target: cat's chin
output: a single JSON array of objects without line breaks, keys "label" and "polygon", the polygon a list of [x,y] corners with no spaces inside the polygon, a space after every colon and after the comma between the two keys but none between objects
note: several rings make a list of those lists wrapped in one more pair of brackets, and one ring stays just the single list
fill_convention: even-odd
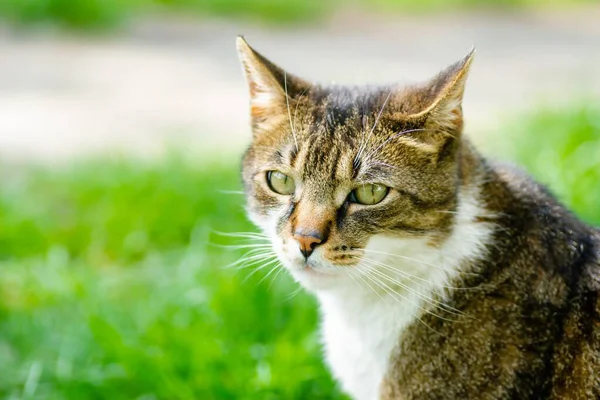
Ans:
[{"label": "cat's chin", "polygon": [[340,272],[324,271],[321,269],[312,267],[309,265],[305,265],[299,268],[290,269],[290,273],[297,282],[306,289],[312,292],[332,290],[339,286],[345,279]]}]

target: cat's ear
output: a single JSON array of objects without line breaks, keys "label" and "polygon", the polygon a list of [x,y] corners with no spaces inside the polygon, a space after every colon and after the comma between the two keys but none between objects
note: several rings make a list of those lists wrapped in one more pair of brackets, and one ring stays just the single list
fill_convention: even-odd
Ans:
[{"label": "cat's ear", "polygon": [[290,102],[300,93],[305,92],[310,85],[304,81],[290,74],[270,61],[250,47],[243,37],[238,36],[236,42],[238,55],[244,71],[250,94],[250,109],[252,124],[255,131],[266,130],[279,123],[284,119],[288,118],[288,109]]},{"label": "cat's ear", "polygon": [[423,121],[428,129],[446,133],[452,136],[456,136],[460,135],[463,125],[462,103],[465,86],[470,66],[474,57],[475,49],[473,48],[463,59],[451,65],[441,72],[426,85],[418,90],[415,94],[419,104],[419,111],[409,117],[410,119]]}]

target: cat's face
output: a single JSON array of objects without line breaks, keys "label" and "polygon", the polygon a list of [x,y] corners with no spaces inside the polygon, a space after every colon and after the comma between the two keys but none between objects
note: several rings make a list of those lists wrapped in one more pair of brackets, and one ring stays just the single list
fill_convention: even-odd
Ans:
[{"label": "cat's face", "polygon": [[355,88],[314,86],[287,74],[254,51],[240,37],[238,48],[250,88],[253,141],[243,159],[243,176],[250,218],[271,238],[273,248],[283,264],[298,281],[311,290],[332,290],[354,280],[361,269],[379,268],[385,248],[380,245],[393,239],[405,246],[435,246],[451,231],[459,183],[460,133],[462,126],[460,102],[471,55],[446,70],[427,85],[403,89],[393,88]]}]

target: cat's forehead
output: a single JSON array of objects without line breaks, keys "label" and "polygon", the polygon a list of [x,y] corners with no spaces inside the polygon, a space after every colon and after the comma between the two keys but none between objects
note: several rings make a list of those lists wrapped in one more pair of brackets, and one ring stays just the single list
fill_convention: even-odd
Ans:
[{"label": "cat's forehead", "polygon": [[296,169],[305,180],[320,184],[334,183],[346,180],[352,179],[353,171],[354,143],[347,137],[342,140],[342,135],[338,133],[328,132],[323,132],[309,136],[310,140],[303,140],[299,145],[294,162]]},{"label": "cat's forehead", "polygon": [[340,187],[345,188],[362,183],[381,183],[392,184],[401,178],[400,173],[406,165],[419,158],[412,158],[414,150],[399,142],[401,134],[412,130],[414,126],[396,117],[399,97],[403,95],[386,87],[363,87],[331,86],[327,87],[313,87],[310,92],[292,101],[277,126],[256,136],[254,143],[254,167],[262,170],[267,163],[270,169],[278,169],[290,174],[312,190],[333,191]]},{"label": "cat's forehead", "polygon": [[330,131],[334,131],[341,128],[352,129],[362,129],[366,128],[368,118],[382,113],[388,105],[390,90],[383,88],[356,86],[340,86],[334,85],[332,86],[318,88],[314,90],[307,106],[312,112],[315,117],[315,122],[320,122]]}]

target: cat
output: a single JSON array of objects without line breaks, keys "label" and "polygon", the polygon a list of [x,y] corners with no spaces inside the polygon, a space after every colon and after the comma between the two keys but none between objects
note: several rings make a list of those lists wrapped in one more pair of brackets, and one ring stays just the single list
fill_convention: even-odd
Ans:
[{"label": "cat", "polygon": [[344,391],[355,399],[600,399],[600,232],[578,220],[542,186],[514,167],[495,163],[483,157],[463,135],[462,97],[475,50],[425,83],[404,87],[355,87],[314,85],[286,72],[250,47],[242,37],[237,38],[237,49],[249,88],[253,140],[243,158],[242,175],[250,219],[269,237],[274,252],[293,278],[319,299],[325,360]]}]

